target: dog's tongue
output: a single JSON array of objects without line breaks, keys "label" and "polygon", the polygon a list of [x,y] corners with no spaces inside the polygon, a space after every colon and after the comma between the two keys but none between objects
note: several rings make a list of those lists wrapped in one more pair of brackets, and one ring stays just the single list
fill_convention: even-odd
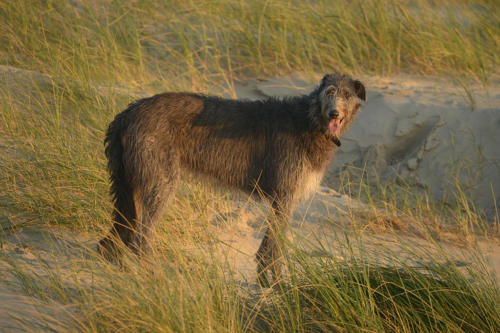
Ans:
[{"label": "dog's tongue", "polygon": [[340,125],[340,119],[336,118],[338,119],[332,119],[329,124],[329,128],[330,132],[335,133],[338,129]]}]

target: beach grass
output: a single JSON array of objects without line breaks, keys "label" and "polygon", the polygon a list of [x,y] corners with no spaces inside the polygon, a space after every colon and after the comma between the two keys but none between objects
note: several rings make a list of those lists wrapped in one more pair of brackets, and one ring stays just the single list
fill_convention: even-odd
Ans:
[{"label": "beach grass", "polygon": [[485,82],[499,64],[499,11],[495,1],[483,0],[474,1],[442,0],[395,1],[385,0],[353,1],[218,1],[153,1],[127,2],[94,0],[85,2],[33,1],[5,2],[0,6],[2,63],[42,72],[80,82],[91,79],[140,86],[156,84],[205,90],[230,85],[234,80],[251,77],[265,77],[291,72],[318,72],[339,71],[353,73],[390,75],[402,72],[476,79]]},{"label": "beach grass", "polygon": [[[381,332],[496,332],[500,328],[499,289],[480,251],[463,248],[461,255],[468,261],[461,261],[451,257],[435,243],[424,248],[405,242],[403,250],[392,252],[386,248],[365,246],[364,238],[340,233],[334,245],[326,244],[307,249],[288,244],[286,259],[287,276],[271,287],[263,289],[237,275],[222,257],[214,255],[215,251],[209,242],[195,241],[184,242],[188,237],[171,231],[163,237],[177,240],[172,242],[162,242],[155,254],[146,262],[138,263],[130,253],[121,268],[96,257],[92,249],[77,249],[67,241],[54,242],[53,251],[37,266],[23,264],[11,256],[2,256],[16,280],[15,287],[32,296],[38,309],[46,314],[29,323],[22,317],[13,317],[30,329],[52,329],[56,326],[60,331],[105,332],[115,331],[136,332],[354,332],[366,331]],[[71,260],[60,260],[68,256]]]},{"label": "beach grass", "polygon": [[[445,77],[467,85],[474,81],[486,84],[500,63],[500,16],[496,1],[480,0],[471,2],[455,0],[419,1],[181,1],[37,1],[21,0],[0,2],[0,150],[0,206],[2,226],[0,241],[16,230],[41,226],[102,235],[109,226],[112,211],[103,147],[104,130],[115,114],[136,98],[165,90],[186,90],[234,95],[234,82],[300,72],[308,74],[337,71],[366,75],[391,75],[402,73]],[[499,290],[479,251],[464,267],[439,252],[411,253],[411,264],[389,251],[386,263],[374,262],[373,249],[364,249],[362,237],[353,248],[345,238],[339,239],[340,255],[320,246],[321,257],[313,258],[304,249],[288,243],[287,276],[270,290],[262,290],[234,276],[227,264],[213,254],[215,250],[203,226],[209,223],[203,211],[225,204],[224,197],[197,190],[197,184],[187,183],[188,194],[178,195],[164,219],[176,225],[188,219],[191,223],[173,236],[163,231],[158,253],[148,264],[130,263],[126,271],[92,256],[93,250],[86,251],[70,266],[68,277],[51,264],[34,270],[7,256],[0,256],[16,278],[17,286],[47,307],[54,302],[63,305],[64,320],[57,315],[40,316],[38,323],[27,323],[49,329],[51,323],[83,331],[211,332],[404,331],[443,331],[494,332],[500,330]],[[457,201],[445,207],[404,187],[372,187],[359,181],[344,188],[357,187],[357,194],[385,216],[407,217],[422,227],[419,232],[432,241],[452,216],[456,232],[474,244],[477,230],[488,237],[494,234],[485,220],[458,191]],[[352,224],[365,231],[367,218],[358,217]],[[172,241],[177,235],[186,245],[180,249]],[[65,246],[53,255],[73,249]],[[369,221],[380,221],[379,214]]]}]

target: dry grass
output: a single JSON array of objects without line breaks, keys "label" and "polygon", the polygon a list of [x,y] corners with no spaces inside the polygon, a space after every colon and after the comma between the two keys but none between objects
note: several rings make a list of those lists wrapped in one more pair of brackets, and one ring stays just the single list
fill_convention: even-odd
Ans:
[{"label": "dry grass", "polygon": [[[31,1],[0,2],[0,63],[28,70],[0,76],[0,146],[3,153],[0,162],[0,208],[4,230],[0,242],[6,245],[13,229],[44,226],[102,233],[109,225],[111,209],[102,143],[105,128],[115,113],[142,92],[180,89],[231,93],[234,82],[248,77],[262,77],[292,72],[340,71],[385,74],[405,72],[433,75],[454,75],[460,79],[486,82],[499,63],[500,30],[497,4],[493,1],[362,1],[340,2],[312,1],[145,1],[133,2],[107,1]],[[340,256],[321,246],[317,249],[323,255],[314,259],[293,244],[289,244],[288,277],[272,290],[259,290],[234,277],[225,262],[214,256],[214,238],[205,228],[209,215],[225,206],[227,197],[210,195],[190,184],[169,210],[165,219],[175,226],[188,219],[187,227],[174,228],[161,239],[159,252],[146,267],[132,261],[126,271],[92,256],[92,250],[72,254],[65,270],[43,258],[36,258],[43,264],[35,270],[18,257],[1,254],[3,264],[13,272],[16,284],[47,307],[54,302],[64,305],[65,315],[40,316],[37,326],[52,322],[83,331],[211,331],[215,332],[262,331],[500,331],[499,291],[480,254],[473,251],[474,259],[464,269],[441,252],[409,253],[418,265],[410,265],[394,253],[387,254],[392,266],[373,262],[373,251],[363,247],[364,239],[338,239]],[[391,230],[400,227],[399,216],[407,216],[421,224],[423,230],[441,230],[443,221],[455,215],[454,224],[473,240],[486,224],[483,218],[460,195],[448,211],[408,188],[374,188],[358,182],[357,189],[367,203],[385,212],[367,223],[373,229]],[[61,245],[48,252],[50,257],[73,251],[73,246]],[[366,219],[358,217],[359,226],[366,226]]]}]

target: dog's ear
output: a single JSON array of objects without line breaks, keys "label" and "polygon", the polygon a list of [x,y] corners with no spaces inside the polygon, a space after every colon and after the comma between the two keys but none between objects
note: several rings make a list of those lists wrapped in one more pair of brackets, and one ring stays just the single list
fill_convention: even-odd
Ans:
[{"label": "dog's ear", "polygon": [[335,75],[333,74],[325,74],[321,81],[321,86],[323,86],[329,84],[335,83],[336,79]]},{"label": "dog's ear", "polygon": [[355,92],[358,98],[364,101],[366,101],[366,91],[364,86],[359,80],[355,80],[354,82],[354,86]]}]

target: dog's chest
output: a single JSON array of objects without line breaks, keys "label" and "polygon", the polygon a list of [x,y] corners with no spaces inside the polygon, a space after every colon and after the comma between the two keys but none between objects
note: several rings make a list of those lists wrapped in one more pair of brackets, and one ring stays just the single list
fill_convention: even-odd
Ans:
[{"label": "dog's chest", "polygon": [[297,185],[298,185],[295,196],[297,201],[303,200],[316,191],[323,177],[324,172],[315,170],[306,170],[303,174]]}]

